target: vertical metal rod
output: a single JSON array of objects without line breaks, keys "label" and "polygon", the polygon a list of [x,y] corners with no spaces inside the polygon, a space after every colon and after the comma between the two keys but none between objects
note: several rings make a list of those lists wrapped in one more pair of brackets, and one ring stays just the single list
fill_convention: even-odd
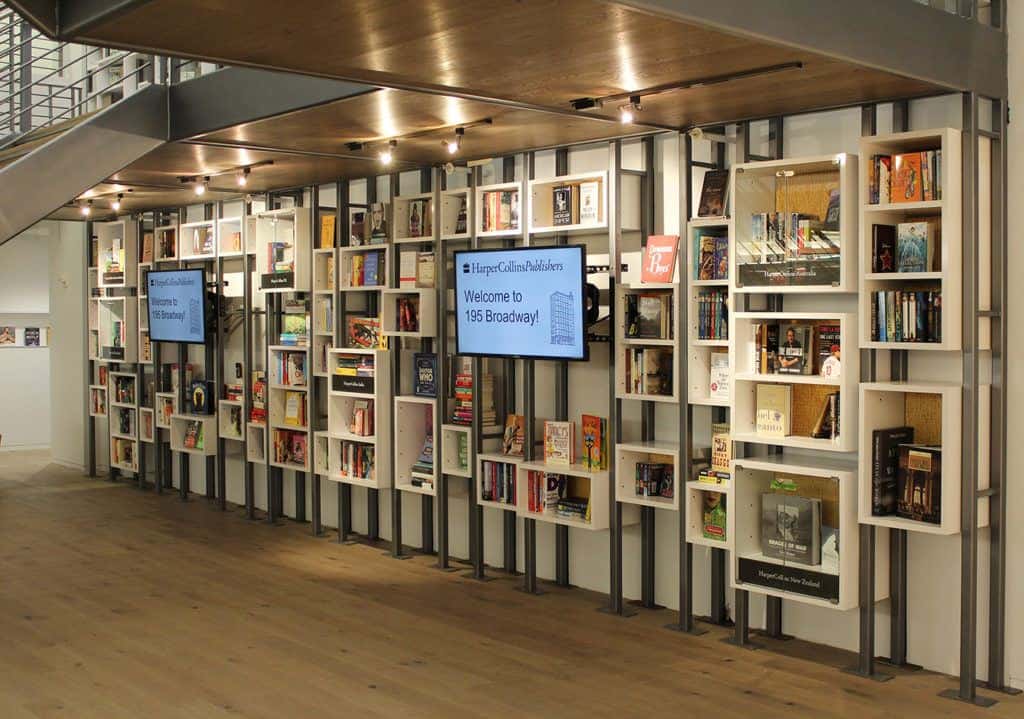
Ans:
[{"label": "vertical metal rod", "polygon": [[[534,459],[535,449],[534,445],[535,429],[535,360],[523,360],[523,382],[524,450],[524,461],[530,462]],[[536,558],[536,520],[526,516],[524,520],[524,578],[523,591],[530,593],[538,594]]]},{"label": "vertical metal rod", "polygon": [[[276,523],[278,511],[275,482],[278,470],[270,464],[273,451],[273,430],[270,425],[270,409],[269,405],[270,395],[269,389],[267,396],[268,401],[266,426],[268,439],[265,465],[266,475],[267,508],[266,519],[267,523]],[[279,324],[278,308],[280,299],[278,293],[265,293],[264,339],[263,350],[266,379],[269,387],[271,367],[269,347],[272,343],[271,338],[277,333]],[[266,209],[271,209],[269,200]]]},{"label": "vertical metal rod", "polygon": [[[179,411],[184,412],[186,407],[185,398],[187,389],[185,385],[185,367],[188,360],[188,345],[178,342],[178,368],[177,372],[178,378],[178,387],[177,398]],[[179,494],[181,501],[187,501],[190,489],[190,455],[180,452],[179,459]]]},{"label": "vertical metal rod", "polygon": [[[448,319],[448,246],[441,242],[443,213],[442,192],[447,187],[445,171],[436,167],[433,172],[432,202],[434,207],[432,229],[436,262],[435,277],[438,290],[437,319],[438,342],[436,357],[439,376],[437,383],[437,411],[444,416],[449,392],[448,350],[449,346]],[[450,545],[449,476],[443,472],[444,463],[442,461],[437,488],[437,567],[447,571],[450,563]],[[467,449],[470,469],[475,467],[475,444],[473,440],[479,433],[476,408]],[[474,495],[475,483],[471,469],[469,483],[470,500],[467,508],[468,520],[472,525],[472,517],[476,504]],[[435,457],[441,457],[440,451],[435,448]]]},{"label": "vertical metal rod", "polygon": [[774,638],[782,638],[783,634],[782,629],[782,601],[779,597],[768,596],[766,599],[766,612],[765,635]]},{"label": "vertical metal rod", "polygon": [[732,642],[739,646],[750,646],[749,635],[749,594],[746,590],[738,589],[735,592],[735,603],[734,614],[735,618],[734,631]]},{"label": "vertical metal rod", "polygon": [[724,549],[718,548],[712,548],[710,556],[711,588],[711,601],[709,618],[710,623],[722,626],[729,624],[726,597],[726,553]]},{"label": "vertical metal rod", "polygon": [[379,505],[380,501],[380,490],[374,489],[367,489],[367,538],[371,541],[377,541],[380,537],[379,519],[380,515]]},{"label": "vertical metal rod", "polygon": [[[567,526],[561,525],[555,525],[555,581],[558,586],[568,587],[570,583],[569,576],[569,531]],[[554,377],[555,419],[559,421],[566,421],[568,417],[568,406],[569,366],[567,361],[554,362]],[[555,176],[563,176],[569,173],[568,155],[568,148],[560,148],[555,151]],[[567,244],[568,239],[566,235],[560,234],[555,237],[555,244],[561,246]]]},{"label": "vertical metal rod", "polygon": [[351,485],[344,483],[337,483],[337,507],[339,520],[338,521],[338,542],[341,543],[347,541],[348,536],[351,532]]},{"label": "vertical metal rod", "polygon": [[[252,381],[254,369],[253,332],[252,256],[248,252],[249,240],[247,236],[246,219],[251,210],[251,203],[245,202],[243,214],[243,234],[245,246],[242,259],[243,269],[243,308],[243,396],[244,418],[247,423],[252,417]],[[248,429],[246,435],[243,444],[243,472],[245,515],[248,519],[255,519],[255,492],[253,463],[249,461]],[[264,453],[268,451],[268,443],[264,441]],[[263,432],[267,431],[265,422]]]},{"label": "vertical metal rod", "polygon": [[[311,465],[310,478],[310,498],[311,532],[314,537],[320,536],[322,532],[322,500],[321,493],[323,479]],[[317,377],[311,370],[308,374],[309,398],[308,415],[310,419],[310,431],[314,429],[313,420],[314,416],[319,427],[321,419],[320,407],[323,402],[319,387],[324,386],[324,396],[326,396],[328,378],[323,379],[323,386]],[[312,227],[310,232],[311,256],[312,259],[314,249],[321,247],[321,230],[319,186],[314,184],[310,189]],[[315,289],[316,263],[312,261],[309,263],[310,287]],[[311,367],[315,366],[316,359],[313,355],[315,348],[311,342],[309,352],[309,363]],[[337,304],[331,304],[334,309],[334,321],[337,325]],[[312,446],[315,446],[315,439],[311,434]],[[331,238],[331,245],[335,244],[335,238]],[[311,307],[311,313],[316,308]]]},{"label": "vertical metal rod", "polygon": [[503,551],[504,557],[503,568],[506,573],[513,574],[517,572],[517,537],[516,514],[514,511],[502,511],[503,523]]},{"label": "vertical metal rod", "polygon": [[[215,293],[214,307],[215,321],[215,385],[213,397],[220,400],[224,391],[224,369],[226,337],[222,313],[224,289],[223,283],[224,271],[224,259],[220,257],[220,222],[215,222],[215,243],[216,257],[214,261],[215,275],[214,281]],[[227,508],[226,495],[227,474],[226,467],[226,457],[227,441],[220,437],[218,426],[217,455],[215,459],[216,471],[216,495],[219,509],[224,512]],[[223,204],[219,201],[216,205],[215,221],[223,217]],[[214,405],[214,414],[219,413],[219,403]]]},{"label": "vertical metal rod", "polygon": [[[99,261],[93,254],[93,222],[85,222],[85,245],[86,266],[84,270],[84,285],[87,298],[83,326],[85,330],[84,334],[85,366],[87,381],[87,385],[96,382],[96,363],[89,359],[90,351],[89,308],[93,300],[89,280],[89,268]],[[90,392],[86,386],[86,455],[88,476],[96,477],[97,458],[96,453],[96,418],[89,412],[91,400]],[[97,267],[97,285],[99,276]]]},{"label": "vertical metal rod", "polygon": [[[621,219],[620,212],[622,196],[620,171],[622,163],[621,140],[614,140],[610,144],[608,181],[610,185],[608,194],[609,200],[607,212],[608,219],[609,297],[615,298],[617,284],[621,275],[621,258],[619,242],[621,234]],[[610,515],[609,568],[610,572],[609,591],[609,612],[621,615],[625,614],[623,591],[622,546],[623,537],[622,526],[622,505],[616,498],[616,483],[614,463],[609,464],[608,500],[611,510]],[[622,431],[620,417],[621,403],[616,394],[615,361],[609,363],[609,427],[613,427],[615,444],[622,441]],[[609,351],[611,358],[616,356],[615,332],[610,332]],[[609,311],[609,327],[615,327],[615,304],[612,300]]]}]

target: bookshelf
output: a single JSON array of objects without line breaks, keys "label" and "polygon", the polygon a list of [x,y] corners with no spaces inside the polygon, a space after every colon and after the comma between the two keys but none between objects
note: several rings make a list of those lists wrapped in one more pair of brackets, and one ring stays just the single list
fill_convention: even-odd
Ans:
[{"label": "bookshelf", "polygon": [[248,251],[247,222],[245,217],[238,216],[220,218],[216,222],[216,234],[218,254],[221,258],[240,257]]},{"label": "bookshelf", "polygon": [[179,242],[178,227],[177,223],[173,223],[156,227],[154,231],[155,240],[154,243],[154,263],[177,261],[179,258]]},{"label": "bookshelf", "polygon": [[265,424],[252,422],[246,422],[246,457],[248,462],[259,464],[265,463],[267,459],[267,432]]},{"label": "bookshelf", "polygon": [[[652,441],[621,442],[614,445],[615,466],[616,500],[626,504],[654,507],[679,511],[680,477],[679,447],[675,442]],[[671,481],[668,487],[668,497],[665,492],[643,494],[638,487],[639,466],[645,464],[667,464],[671,473]]]},{"label": "bookshelf", "polygon": [[[477,488],[476,497],[478,505],[503,510],[517,510],[519,496],[516,490],[518,486],[518,469],[523,460],[521,456],[504,454],[500,453],[478,453],[476,459],[477,469],[476,476]],[[508,489],[496,491],[499,481],[509,482],[504,485]],[[503,479],[509,477],[510,481]],[[489,483],[489,478],[494,478]]]},{"label": "bookshelf", "polygon": [[214,259],[217,255],[217,223],[211,220],[181,224],[179,230],[180,254],[181,260],[201,260]]},{"label": "bookshelf", "polygon": [[[724,337],[714,340],[702,339],[712,327],[709,321],[701,322],[703,307],[722,297],[726,314],[733,309],[729,284],[729,262],[733,224],[731,218],[692,218],[687,227],[686,258],[685,268],[687,291],[687,343],[688,379],[687,398],[688,404],[724,407],[729,405],[731,366],[724,368],[725,387],[720,386],[723,375],[722,362],[728,359],[728,319]],[[712,390],[711,372],[713,359],[716,367],[716,381]],[[724,253],[725,267],[715,261]]]},{"label": "bookshelf", "polygon": [[[616,305],[619,309],[615,316],[616,348],[615,368],[616,398],[676,403],[679,399],[679,339],[675,334],[676,319],[679,315],[679,286],[673,283],[659,284],[649,283],[631,286],[623,284],[616,288]],[[659,338],[630,336],[627,303],[634,301],[641,304],[643,298],[663,298],[659,311],[663,319]],[[661,393],[644,390],[644,384],[648,382],[647,378],[655,376],[653,367],[657,367],[658,384],[663,388],[668,384],[668,391]],[[631,296],[638,299],[630,300]]]},{"label": "bookshelf", "polygon": [[[439,465],[433,453],[440,430],[437,400],[433,398],[400,395],[394,397],[394,486],[399,490],[435,496],[439,474]],[[430,468],[415,469],[415,465],[423,453],[429,436],[432,443]]]},{"label": "bookshelf", "polygon": [[447,423],[441,425],[441,471],[448,475],[466,478],[472,478],[473,474],[470,462],[473,430],[472,426]]},{"label": "bookshelf", "polygon": [[[855,315],[848,313],[810,312],[733,312],[731,323],[730,367],[734,368],[732,387],[731,417],[734,441],[834,452],[852,452],[856,450],[857,385],[860,378],[859,351],[841,352],[841,369],[838,376],[821,374],[829,364],[819,358],[818,343],[838,335],[840,348],[853,347]],[[758,349],[752,334],[757,326],[778,326],[778,345],[784,344],[787,328],[805,328],[808,334],[797,342],[804,344],[811,343],[812,351],[803,355],[804,363],[811,363],[809,374],[759,373],[754,365],[754,355]],[[757,394],[759,385],[779,385],[788,387],[792,397],[792,430],[786,437],[757,433]],[[839,433],[837,438],[817,438],[812,436],[823,415],[829,395],[839,392]],[[766,353],[761,353],[762,361],[766,361]]]},{"label": "bookshelf", "polygon": [[[840,152],[836,155],[743,163],[735,166],[731,185],[733,216],[729,287],[730,293],[857,293],[856,245],[858,236],[858,215],[856,211],[858,157]],[[762,213],[780,213],[783,222],[775,234],[754,218]],[[793,227],[789,218],[796,212],[810,223]]]},{"label": "bookshelf", "polygon": [[110,296],[97,298],[97,360],[103,362],[115,362],[134,363],[138,361],[138,303],[135,297],[121,296],[115,297]]},{"label": "bookshelf", "polygon": [[98,274],[98,287],[107,288],[125,288],[134,287],[137,280],[137,272],[136,268],[138,240],[136,223],[127,218],[122,218],[114,221],[93,223],[93,229],[97,242]]},{"label": "bookshelf", "polygon": [[265,292],[309,292],[311,288],[311,208],[293,207],[257,213],[254,217],[253,229],[255,252],[257,260],[258,288]]},{"label": "bookshelf", "polygon": [[158,429],[170,429],[170,417],[178,413],[178,401],[177,394],[172,392],[157,392],[155,395],[155,427]]},{"label": "bookshelf", "polygon": [[722,539],[706,536],[704,530],[705,499],[717,494],[722,496],[715,498],[720,502],[724,500],[727,514],[732,504],[732,479],[718,484],[693,480],[685,482],[684,507],[686,526],[686,541],[692,544],[730,551],[734,549],[733,533],[726,528],[725,535]]},{"label": "bookshelf", "polygon": [[152,408],[144,407],[139,407],[139,438],[141,442],[154,443],[156,432],[155,421],[155,413]]},{"label": "bookshelf", "polygon": [[[802,457],[783,454],[765,457],[734,459],[732,465],[734,483],[728,515],[728,535],[732,538],[733,586],[739,589],[841,611],[859,606],[859,544],[857,540],[857,464],[845,459],[815,459],[811,465]],[[775,552],[765,553],[766,539],[779,540],[765,520],[778,516],[764,500],[765,495],[781,495],[789,500],[788,507],[796,507],[803,497],[819,501],[820,519],[806,527],[810,535],[817,529],[820,555],[808,562],[793,557],[781,558]],[[875,601],[888,597],[888,552],[876,550]]]},{"label": "bookshelf", "polygon": [[476,187],[476,200],[474,214],[474,223],[477,238],[518,238],[522,236],[521,221],[521,184],[517,182],[507,182]]},{"label": "bookshelf", "polygon": [[415,243],[425,243],[432,242],[434,234],[434,225],[436,213],[432,191],[411,195],[393,197],[392,203],[393,217],[392,244]]},{"label": "bookshelf", "polygon": [[[385,336],[417,338],[431,338],[437,335],[437,290],[432,288],[392,288],[383,290],[381,296],[381,333]],[[401,324],[402,313],[401,308],[405,302],[411,302],[413,306],[418,307],[418,326],[414,329],[406,329],[407,325]]]},{"label": "bookshelf", "polygon": [[313,473],[321,477],[329,478],[330,474],[329,436],[327,430],[319,430],[314,432],[313,437],[313,455],[312,459]]},{"label": "bookshelf", "polygon": [[269,347],[269,365],[267,369],[268,388],[268,427],[270,434],[271,466],[300,471],[309,471],[310,461],[310,379],[309,348],[304,346],[286,346],[274,345]]},{"label": "bookshelf", "polygon": [[[858,516],[860,523],[927,534],[951,535],[960,533],[961,492],[962,386],[954,382],[874,382],[860,384]],[[908,426],[914,429],[914,444],[941,447],[939,494],[939,523],[932,523],[895,515],[877,516],[872,513],[873,432],[878,429]],[[988,447],[990,422],[990,385],[980,385],[979,390],[979,447]],[[978,453],[979,469],[979,490],[987,489],[989,480],[989,454],[983,450]],[[989,504],[986,498],[978,504],[978,526],[983,527],[989,524]]]},{"label": "bookshelf", "polygon": [[218,436],[223,439],[237,441],[245,440],[244,431],[244,404],[242,400],[219,399],[218,404]]},{"label": "bookshelf", "polygon": [[108,412],[107,393],[107,387],[104,385],[89,385],[89,417],[106,417]]},{"label": "bookshelf", "polygon": [[[578,464],[571,465],[551,464],[541,461],[522,461],[517,468],[517,513],[525,518],[592,531],[608,530],[610,517],[609,494],[609,472],[600,470],[591,471]],[[542,483],[550,476],[565,478],[565,496],[587,500],[590,516],[589,520],[560,514],[552,503],[545,500],[542,485],[539,505],[532,505],[530,501],[530,475],[541,479]],[[637,514],[630,511],[632,505],[623,508],[623,523],[636,522]]]},{"label": "bookshelf", "polygon": [[608,192],[607,171],[565,175],[549,179],[530,181],[528,187],[530,200],[529,213],[529,232],[533,235],[576,234],[608,231]]},{"label": "bookshelf", "polygon": [[471,238],[471,224],[469,203],[471,190],[466,188],[441,191],[441,205],[440,218],[441,222],[440,235],[441,242],[448,241],[467,240]]},{"label": "bookshelf", "polygon": [[148,297],[148,284],[147,280],[149,271],[151,270],[153,266],[151,262],[140,262],[137,267],[138,271],[137,288],[137,295],[140,300]]},{"label": "bookshelf", "polygon": [[89,295],[86,302],[88,315],[87,319],[88,329],[88,358],[91,362],[99,360],[99,321],[100,297],[93,294],[97,292],[103,292],[103,290],[96,288],[96,273],[95,269],[89,269]]},{"label": "bookshelf", "polygon": [[[339,290],[343,292],[354,292],[382,290],[388,287],[388,275],[391,259],[391,245],[377,244],[338,248],[338,278]],[[370,271],[368,277],[367,270],[368,257],[370,262]]]},{"label": "bookshelf", "polygon": [[[330,380],[328,395],[328,408],[329,480],[375,489],[392,487],[391,452],[379,450],[379,438],[388,436],[392,410],[390,356],[388,350],[352,349],[336,349],[329,352]],[[357,476],[346,469],[345,457],[353,458],[355,452],[371,450],[373,459],[373,473],[369,476]],[[361,374],[353,367],[364,367]]]},{"label": "bookshelf", "polygon": [[[860,140],[860,152],[863,159],[859,174],[861,194],[860,215],[860,326],[859,335],[861,348],[880,349],[955,351],[961,349],[962,261],[962,162],[961,131],[951,128],[936,129],[865,137]],[[877,203],[871,193],[872,158],[919,152],[928,150],[941,150],[941,199],[915,202]],[[913,292],[915,304],[921,298],[928,305],[926,292],[941,292],[941,320],[934,324],[934,311],[925,316],[929,325],[936,324],[942,341],[884,341],[872,324],[876,293]],[[938,231],[934,265],[922,272],[874,272],[873,259],[875,226],[893,226],[910,222],[930,222]],[[979,332],[979,349],[988,349],[987,333]],[[886,294],[887,304],[893,305],[897,296]],[[899,266],[897,258],[893,258],[894,270]],[[981,167],[981,173],[984,177],[989,168]]]},{"label": "bookshelf", "polygon": [[175,414],[170,417],[170,446],[173,451],[203,456],[214,456],[217,452],[217,415],[187,414]]},{"label": "bookshelf", "polygon": [[137,405],[138,395],[137,378],[134,372],[109,372],[110,398],[110,405],[114,406],[135,408]]}]

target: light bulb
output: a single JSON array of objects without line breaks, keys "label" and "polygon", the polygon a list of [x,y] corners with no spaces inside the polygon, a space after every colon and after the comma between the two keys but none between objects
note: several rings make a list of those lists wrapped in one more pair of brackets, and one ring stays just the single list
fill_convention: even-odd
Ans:
[{"label": "light bulb", "polygon": [[111,204],[111,208],[116,212],[120,210],[122,205],[122,200],[123,196],[122,194],[118,194],[115,200]]},{"label": "light bulb", "polygon": [[624,124],[629,124],[633,122],[635,118],[632,106],[625,105],[620,108],[620,121]]},{"label": "light bulb", "polygon": [[393,160],[393,155],[390,148],[379,152],[379,158],[380,162],[384,165],[389,165]]},{"label": "light bulb", "polygon": [[447,149],[448,153],[453,155],[457,153],[459,148],[458,140],[452,140],[447,143]]},{"label": "light bulb", "polygon": [[204,179],[203,181],[197,181],[194,187],[194,191],[197,196],[201,196],[205,194],[207,187],[208,180]]},{"label": "light bulb", "polygon": [[91,200],[82,205],[80,209],[81,214],[86,217],[90,216],[92,208],[92,202]]},{"label": "light bulb", "polygon": [[239,172],[237,178],[237,183],[239,187],[245,187],[248,182],[248,177],[250,170],[249,168],[245,168]]}]

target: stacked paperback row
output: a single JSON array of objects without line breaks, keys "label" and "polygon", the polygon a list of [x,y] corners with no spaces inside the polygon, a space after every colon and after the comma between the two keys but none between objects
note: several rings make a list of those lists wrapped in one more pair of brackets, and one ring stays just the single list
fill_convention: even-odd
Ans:
[{"label": "stacked paperback row", "polygon": [[666,349],[654,348],[642,348],[633,347],[627,348],[625,374],[627,392],[635,394],[670,396],[672,392],[673,375],[672,366],[672,352]]},{"label": "stacked paperback row", "polygon": [[942,320],[942,299],[940,290],[914,291],[889,290],[871,292],[871,341],[890,342],[915,342],[938,343],[942,342],[941,324]]},{"label": "stacked paperback row", "polygon": [[349,287],[378,287],[387,285],[386,270],[386,260],[384,251],[357,252],[352,254]]},{"label": "stacked paperback row", "polygon": [[494,401],[494,376],[486,373],[482,376],[479,389],[474,387],[473,375],[469,373],[457,373],[455,377],[454,399],[451,420],[453,424],[468,426],[473,423],[473,396],[475,391],[480,391],[481,423],[484,427],[496,424],[496,417]]},{"label": "stacked paperback row", "polygon": [[516,505],[516,468],[514,464],[484,460],[481,464],[481,500],[511,505]]},{"label": "stacked paperback row", "polygon": [[700,291],[697,296],[697,327],[699,340],[728,340],[728,293],[724,288]]},{"label": "stacked paperback row", "polygon": [[929,150],[925,151],[890,155],[874,155],[868,165],[869,204],[892,204],[938,200],[942,200],[942,150]]},{"label": "stacked paperback row", "polygon": [[894,515],[913,520],[934,524],[941,524],[941,470],[942,448],[938,446],[927,446],[914,444],[914,427],[905,426],[876,430],[872,434],[872,515],[877,516]]},{"label": "stacked paperback row", "polygon": [[670,499],[674,497],[674,474],[672,465],[665,463],[637,462],[635,472],[635,492],[637,497],[660,497]]},{"label": "stacked paperback row", "polygon": [[527,479],[527,508],[530,513],[551,513],[558,517],[589,523],[591,518],[589,498],[567,495],[569,483],[566,475],[537,471],[529,471]]},{"label": "stacked paperback row", "polygon": [[371,480],[375,478],[374,451],[372,446],[357,442],[341,441],[340,446],[340,465],[339,470],[342,475],[346,477]]},{"label": "stacked paperback row", "polygon": [[640,339],[672,339],[674,334],[673,297],[671,292],[653,292],[638,294],[626,294],[625,299],[626,334],[628,338]]}]

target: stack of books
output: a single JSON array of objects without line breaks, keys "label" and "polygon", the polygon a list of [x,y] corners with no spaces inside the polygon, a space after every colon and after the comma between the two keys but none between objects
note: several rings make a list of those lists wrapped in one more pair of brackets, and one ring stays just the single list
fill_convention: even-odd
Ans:
[{"label": "stack of books", "polygon": [[[433,446],[433,436],[429,434],[425,438],[423,446],[419,455],[411,470],[414,474],[427,475],[433,475]],[[412,486],[425,487],[433,487],[433,482],[432,478],[419,477],[415,476],[411,480]]]},{"label": "stack of books", "polygon": [[699,292],[697,297],[698,311],[698,340],[728,340],[728,294],[726,290],[720,289],[714,289]]},{"label": "stack of books", "polygon": [[374,479],[374,450],[372,446],[356,442],[341,442],[340,455],[341,464],[340,471],[342,475],[353,478],[368,479]]},{"label": "stack of books", "polygon": [[402,332],[418,332],[420,327],[419,314],[419,299],[416,297],[401,297],[397,299],[396,313],[397,317],[397,331]]},{"label": "stack of books", "polygon": [[482,202],[482,225],[480,229],[484,232],[517,230],[519,226],[519,192],[515,190],[507,190],[505,191],[492,191],[483,193]]},{"label": "stack of books", "polygon": [[[474,386],[472,373],[458,373],[455,377],[455,383],[454,400],[452,414],[452,423],[467,426],[472,424],[473,418],[473,400]],[[494,425],[496,421],[496,415],[494,407],[494,375],[486,374],[482,376],[480,388],[481,398],[481,422],[483,426]]]},{"label": "stack of books", "polygon": [[940,149],[891,155],[874,155],[868,165],[869,185],[869,204],[893,204],[913,202],[942,200],[942,153]]},{"label": "stack of books", "polygon": [[577,521],[590,522],[590,510],[589,499],[582,497],[563,497],[556,502],[555,507],[555,515]]},{"label": "stack of books", "polygon": [[635,472],[635,488],[636,496],[643,497],[655,497],[672,498],[674,494],[673,466],[671,464],[659,463],[637,462]]},{"label": "stack of books", "polygon": [[516,501],[515,477],[516,469],[515,465],[507,463],[484,460],[481,464],[481,499],[504,504],[514,505]]}]

